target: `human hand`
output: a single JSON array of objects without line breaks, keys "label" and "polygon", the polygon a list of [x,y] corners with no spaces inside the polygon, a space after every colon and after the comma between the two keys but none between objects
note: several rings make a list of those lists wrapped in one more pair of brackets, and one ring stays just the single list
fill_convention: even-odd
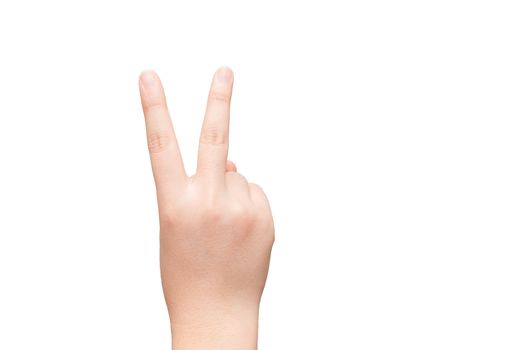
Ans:
[{"label": "human hand", "polygon": [[146,123],[148,145],[156,188],[160,226],[160,264],[163,290],[171,322],[174,349],[255,349],[257,341],[258,309],[268,270],[271,250],[274,239],[274,225],[268,200],[259,186],[249,182],[236,171],[236,166],[227,160],[228,150],[230,105],[233,83],[233,73],[228,67],[221,67],[214,75],[209,94],[200,139],[196,174],[187,177],[169,114],[162,85],[157,75],[151,71],[143,71],[139,80],[141,100]]}]

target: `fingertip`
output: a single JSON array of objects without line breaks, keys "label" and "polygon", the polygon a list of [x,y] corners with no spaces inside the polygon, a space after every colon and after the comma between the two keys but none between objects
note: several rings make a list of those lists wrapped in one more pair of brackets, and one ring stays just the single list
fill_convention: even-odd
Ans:
[{"label": "fingertip", "polygon": [[147,89],[153,87],[157,85],[159,81],[159,78],[157,74],[154,70],[150,69],[145,69],[140,73],[139,78],[139,82],[140,86]]},{"label": "fingertip", "polygon": [[234,74],[232,69],[228,66],[226,65],[222,65],[224,66],[219,67],[215,73],[216,78],[220,81],[223,82],[227,83],[232,82],[234,78]]},{"label": "fingertip", "polygon": [[237,172],[237,168],[235,163],[229,160],[227,160],[226,169],[226,171],[231,172]]}]

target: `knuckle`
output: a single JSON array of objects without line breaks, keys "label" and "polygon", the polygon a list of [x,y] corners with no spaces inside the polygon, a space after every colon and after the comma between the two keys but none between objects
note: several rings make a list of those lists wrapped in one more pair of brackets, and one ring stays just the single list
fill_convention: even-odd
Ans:
[{"label": "knuckle", "polygon": [[201,143],[206,144],[218,145],[225,144],[227,139],[227,135],[224,131],[217,127],[206,127],[202,132],[200,140]]},{"label": "knuckle", "polygon": [[246,185],[248,184],[247,180],[244,175],[241,174],[237,172],[228,172],[224,175],[226,176],[226,181],[233,183],[240,182],[238,183],[242,183]]},{"label": "knuckle", "polygon": [[264,191],[261,187],[260,185],[253,183],[249,183],[251,194],[264,201],[267,201],[267,197]]},{"label": "knuckle", "polygon": [[210,92],[209,98],[211,102],[217,102],[222,103],[229,104],[231,100],[231,95],[228,93],[220,91],[214,90]]},{"label": "knuckle", "polygon": [[255,183],[249,183],[250,189],[257,192],[263,192],[263,191],[260,185],[259,185]]},{"label": "knuckle", "polygon": [[148,119],[157,115],[162,114],[168,113],[165,97],[159,96],[153,95],[155,96],[149,96],[142,100],[142,106],[145,118]]},{"label": "knuckle", "polygon": [[247,185],[248,183],[247,178],[242,174],[238,172],[233,173],[236,174],[239,180],[240,181],[244,184]]},{"label": "knuckle", "polygon": [[174,226],[176,222],[176,216],[171,213],[164,213],[159,215],[160,226],[161,230],[163,228],[170,228]]},{"label": "knuckle", "polygon": [[143,102],[143,108],[146,113],[146,114],[150,114],[153,112],[160,110],[164,108],[164,105],[162,101],[158,99],[151,99]]},{"label": "knuckle", "polygon": [[160,208],[159,214],[160,226],[162,228],[172,228],[177,225],[182,215],[181,211],[178,207],[171,205],[164,204]]},{"label": "knuckle", "polygon": [[170,146],[171,142],[171,137],[163,133],[156,132],[149,135],[147,140],[149,152],[153,154],[158,153],[160,153],[166,150]]},{"label": "knuckle", "polygon": [[234,222],[238,223],[240,226],[245,228],[250,227],[254,224],[257,218],[256,213],[254,209],[248,206],[243,205],[239,205],[232,208],[232,215]]},{"label": "knuckle", "polygon": [[201,207],[201,216],[204,220],[206,222],[213,223],[217,223],[221,221],[223,216],[222,212],[219,206],[210,204],[212,205],[206,205]]}]

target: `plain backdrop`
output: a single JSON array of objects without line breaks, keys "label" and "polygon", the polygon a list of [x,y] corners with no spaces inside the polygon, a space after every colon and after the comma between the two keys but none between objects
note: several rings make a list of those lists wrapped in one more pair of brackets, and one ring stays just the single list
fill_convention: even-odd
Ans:
[{"label": "plain backdrop", "polygon": [[229,154],[241,173],[264,188],[273,208],[276,236],[269,276],[261,305],[259,349],[524,349],[524,8],[521,1],[221,1],[1,1],[0,15],[0,349],[170,349],[169,324],[160,284],[157,211],[138,90],[138,73],[151,67],[162,79],[188,173],[194,173],[199,133],[212,74],[221,65],[229,65],[235,73]]}]

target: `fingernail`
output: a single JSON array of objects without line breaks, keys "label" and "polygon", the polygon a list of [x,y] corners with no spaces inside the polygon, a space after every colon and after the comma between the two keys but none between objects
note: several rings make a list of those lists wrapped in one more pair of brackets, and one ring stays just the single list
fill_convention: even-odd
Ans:
[{"label": "fingernail", "polygon": [[149,88],[154,87],[157,83],[158,80],[156,74],[152,71],[145,71],[141,74],[140,78],[140,82],[144,88]]},{"label": "fingernail", "polygon": [[223,83],[230,83],[232,79],[232,73],[231,69],[226,66],[223,66],[218,70],[217,75],[218,80]]}]

